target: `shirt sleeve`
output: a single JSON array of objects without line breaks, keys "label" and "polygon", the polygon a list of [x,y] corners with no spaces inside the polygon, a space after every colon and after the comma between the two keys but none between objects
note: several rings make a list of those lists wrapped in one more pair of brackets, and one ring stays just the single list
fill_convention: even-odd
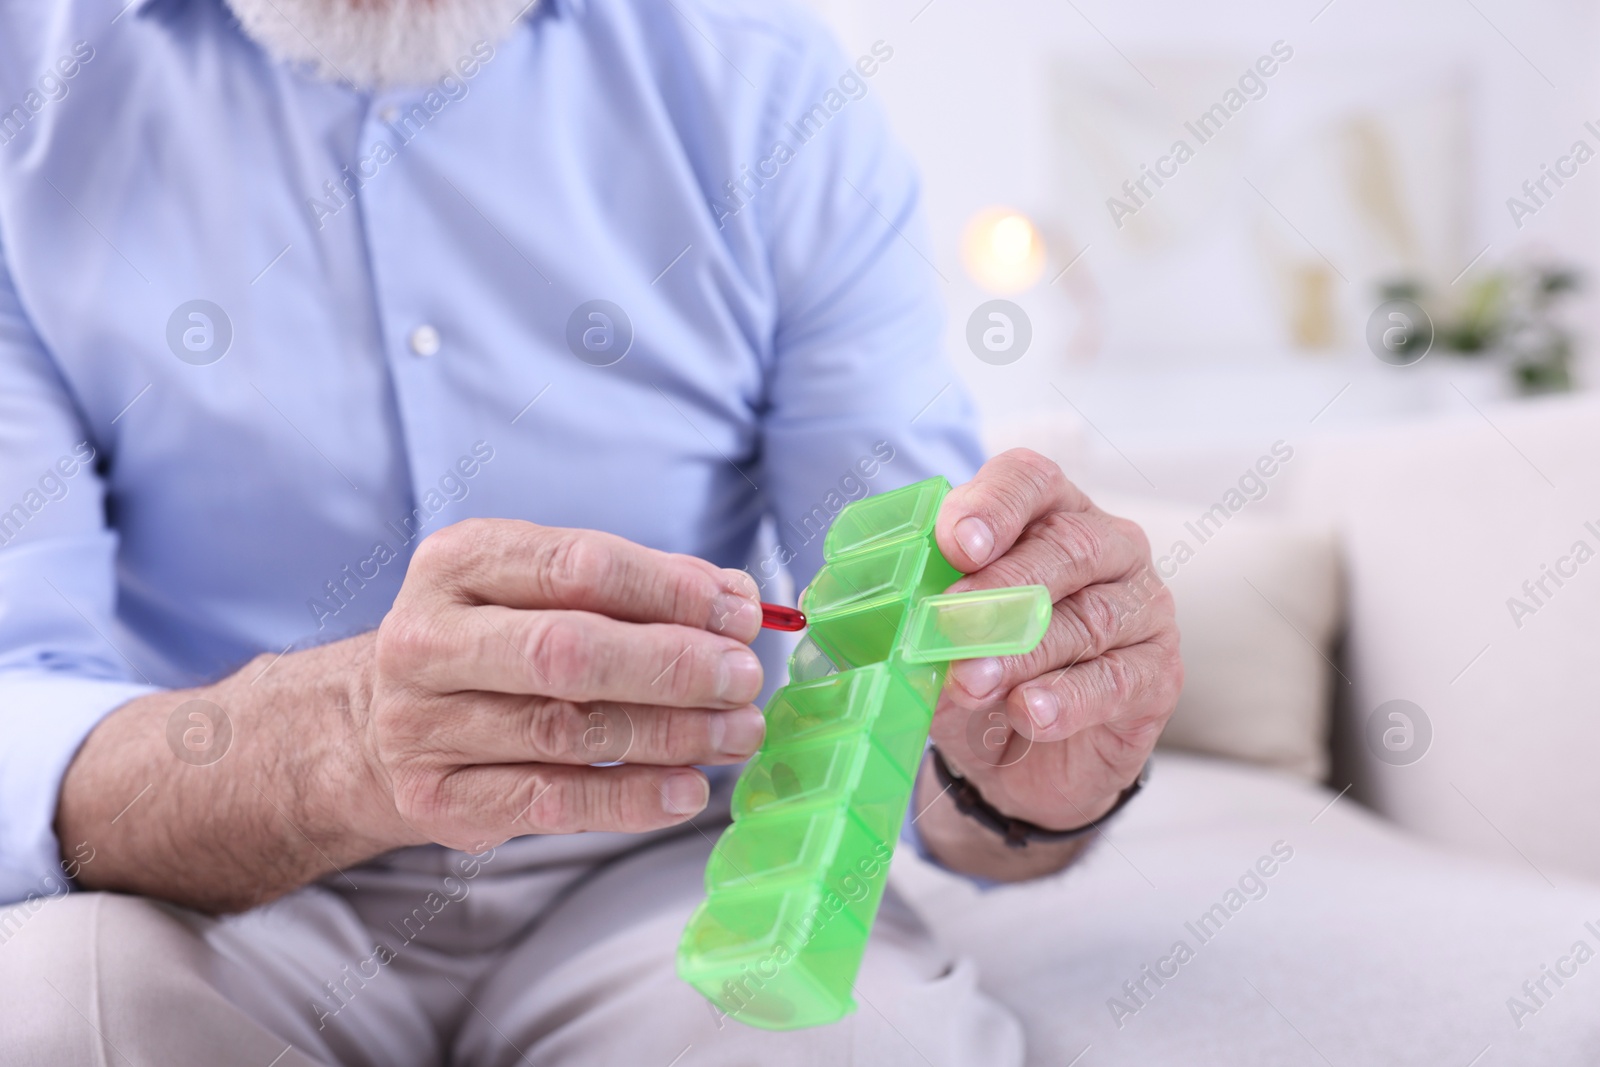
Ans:
[{"label": "shirt sleeve", "polygon": [[[944,314],[939,290],[948,280],[936,264],[922,218],[919,180],[908,158],[893,140],[871,82],[893,65],[893,47],[878,41],[866,56],[849,60],[818,30],[801,78],[779,105],[770,142],[792,150],[774,182],[764,217],[779,308],[773,374],[763,432],[763,474],[777,529],[778,556],[757,565],[785,564],[800,588],[820,569],[822,537],[845,503],[940,474],[956,484],[969,480],[983,460],[973,405],[941,347]],[[923,858],[937,864],[918,834],[915,794],[902,826],[902,839]],[[775,150],[768,171],[786,154]]]},{"label": "shirt sleeve", "polygon": [[86,735],[103,716],[130,699],[155,690],[113,649],[116,539],[104,520],[105,488],[95,466],[99,455],[53,362],[30,323],[16,291],[0,243],[0,737],[0,904],[63,891],[68,884],[53,826],[62,776]]},{"label": "shirt sleeve", "polygon": [[893,69],[893,47],[880,40],[863,56],[848,59],[820,28],[810,39],[799,72],[774,104],[762,174],[777,173],[750,206],[761,212],[778,306],[773,365],[763,422],[762,482],[777,526],[778,556],[801,587],[820,569],[824,529],[848,501],[941,474],[955,484],[968,480],[982,461],[974,408],[941,347],[943,312],[940,289],[947,284],[923,225],[918,177],[906,154],[894,143],[875,94]]}]

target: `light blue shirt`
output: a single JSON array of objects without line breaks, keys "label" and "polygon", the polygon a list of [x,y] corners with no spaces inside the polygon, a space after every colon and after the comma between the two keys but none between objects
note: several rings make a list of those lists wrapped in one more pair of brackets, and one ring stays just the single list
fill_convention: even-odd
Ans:
[{"label": "light blue shirt", "polygon": [[[472,515],[596,529],[753,571],[769,591],[780,559],[803,584],[820,564],[821,529],[847,500],[940,473],[961,482],[980,460],[968,402],[940,352],[941,314],[911,166],[890,139],[871,84],[895,60],[889,44],[848,58],[800,11],[772,0],[569,0],[545,4],[435,87],[366,94],[273,63],[212,0],[58,0],[0,7],[0,900],[57,891],[64,879],[52,823],[62,773],[97,720],[138,694],[219,679],[255,655],[303,648],[374,628],[392,602],[419,536]],[[779,548],[753,551],[763,518],[774,521]]]}]

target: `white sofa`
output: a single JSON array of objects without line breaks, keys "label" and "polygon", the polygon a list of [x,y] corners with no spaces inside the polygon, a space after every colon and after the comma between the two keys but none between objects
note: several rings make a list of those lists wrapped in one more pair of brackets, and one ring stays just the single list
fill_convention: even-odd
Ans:
[{"label": "white sofa", "polygon": [[[1255,467],[1274,440],[1168,453],[1112,450],[1085,429],[1054,419],[998,427],[993,445],[1028,444],[1051,455],[1098,497],[1147,524],[1158,559],[1186,538],[1194,552],[1172,571],[1190,680],[1147,789],[1082,863],[1053,880],[981,891],[909,857],[896,857],[895,883],[949,941],[976,957],[992,991],[1023,1014],[1034,1064],[1600,1064],[1600,676],[1592,650],[1600,633],[1600,559],[1560,564],[1571,574],[1532,603],[1522,585],[1569,555],[1579,539],[1600,550],[1600,400],[1580,397],[1475,410],[1464,404],[1461,417],[1353,434],[1288,433],[1289,460]],[[1369,718],[1391,700],[1409,700],[1428,722]],[[1254,480],[1231,499],[1244,471],[1274,467],[1258,499]],[[1187,526],[1218,503],[1205,543]],[[1513,617],[1506,600],[1516,595],[1536,610]]]}]

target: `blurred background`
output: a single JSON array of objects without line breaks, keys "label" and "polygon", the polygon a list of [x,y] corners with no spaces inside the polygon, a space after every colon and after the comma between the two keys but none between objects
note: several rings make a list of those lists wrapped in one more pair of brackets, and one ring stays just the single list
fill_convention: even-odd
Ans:
[{"label": "blurred background", "polygon": [[[894,54],[869,84],[924,172],[931,247],[922,249],[946,280],[947,347],[990,423],[1031,414],[1086,422],[1090,443],[1134,453],[1176,442],[1257,442],[1307,430],[1391,422],[1542,392],[1580,389],[1593,380],[1599,164],[1574,146],[1600,151],[1600,101],[1592,56],[1599,33],[1595,5],[1557,0],[1211,2],[1074,0],[1019,0],[993,5],[931,0],[812,0],[854,58],[882,40]],[[1388,296],[1410,297],[1434,324],[1428,356],[1409,367],[1381,363],[1368,341],[1369,320]],[[984,362],[969,349],[966,323],[981,303],[1000,296],[1026,313],[1032,341],[1014,362]]]},{"label": "blurred background", "polygon": [[1554,880],[1558,870],[1600,879],[1600,785],[1589,756],[1600,746],[1600,682],[1588,665],[1600,618],[1600,585],[1574,577],[1573,561],[1600,554],[1600,401],[1599,384],[1600,190],[1600,5],[1569,0],[1318,0],[1113,3],[1109,0],[811,0],[852,57],[893,48],[868,85],[923,171],[929,233],[913,238],[943,281],[946,351],[982,409],[991,449],[1026,443],[1054,459],[1104,507],[1141,522],[1177,601],[1188,678],[1163,745],[1285,770],[1322,782],[1413,831]]}]

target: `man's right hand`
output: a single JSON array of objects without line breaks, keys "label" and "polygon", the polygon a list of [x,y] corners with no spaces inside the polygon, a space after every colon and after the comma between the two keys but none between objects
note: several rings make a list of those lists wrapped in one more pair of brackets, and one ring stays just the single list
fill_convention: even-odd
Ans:
[{"label": "man's right hand", "polygon": [[393,607],[379,628],[372,654],[357,673],[351,703],[374,782],[414,840],[476,849],[519,834],[595,830],[640,832],[679,823],[706,806],[708,781],[693,765],[739,762],[754,754],[764,735],[763,715],[752,703],[762,686],[762,667],[747,643],[759,632],[761,615],[755,582],[743,571],[723,570],[697,558],[652,550],[608,534],[495,519],[470,519],[439,531],[420,543]]},{"label": "man's right hand", "polygon": [[[377,631],[302,651],[258,657],[234,674],[199,689],[159,691],[123,704],[97,724],[68,768],[57,805],[56,830],[65,857],[93,854],[74,869],[82,887],[135,892],[218,913],[250,907],[395,847],[430,842],[476,850],[520,834],[590,830],[643,831],[682,822],[706,805],[708,783],[694,765],[737,762],[754,753],[764,735],[763,717],[751,704],[762,684],[761,667],[747,645],[759,630],[760,611],[753,579],[694,558],[651,550],[607,534],[475,518],[441,530],[419,544],[395,603]],[[231,744],[212,759],[193,762],[171,745],[171,726],[197,698],[211,703],[231,721]]]}]

